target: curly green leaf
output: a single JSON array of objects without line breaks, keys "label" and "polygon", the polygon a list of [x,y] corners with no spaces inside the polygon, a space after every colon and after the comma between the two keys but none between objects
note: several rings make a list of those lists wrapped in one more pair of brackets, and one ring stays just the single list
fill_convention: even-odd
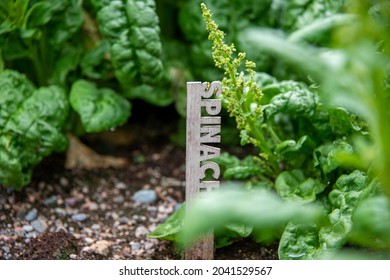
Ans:
[{"label": "curly green leaf", "polygon": [[70,101],[71,105],[76,112],[79,113],[83,126],[87,132],[97,132],[105,130],[108,130],[125,123],[130,115],[131,106],[128,101],[110,89],[106,88],[98,89],[95,84],[92,83],[85,80],[77,80],[72,86],[70,94]]}]

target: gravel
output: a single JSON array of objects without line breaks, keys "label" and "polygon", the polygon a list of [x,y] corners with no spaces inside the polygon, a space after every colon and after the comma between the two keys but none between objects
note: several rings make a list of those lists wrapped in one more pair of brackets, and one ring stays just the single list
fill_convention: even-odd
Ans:
[{"label": "gravel", "polygon": [[31,225],[34,229],[36,231],[40,233],[41,233],[45,232],[48,226],[47,227],[46,221],[41,218],[39,218],[31,222]]},{"label": "gravel", "polygon": [[133,196],[132,199],[136,202],[140,203],[141,204],[149,204],[154,203],[157,199],[157,195],[156,191],[148,189],[144,189],[146,190],[141,190],[136,192]]},{"label": "gravel", "polygon": [[[184,154],[181,149],[176,152],[181,160],[171,161],[161,169],[152,158],[147,156],[148,153],[146,149],[142,154],[146,157],[144,162],[123,169],[93,170],[66,170],[61,168],[50,173],[45,170],[55,165],[51,163],[42,166],[42,172],[36,171],[32,184],[19,192],[9,190],[0,186],[0,259],[52,259],[55,254],[50,251],[54,248],[60,248],[69,239],[68,244],[77,244],[77,248],[73,248],[65,255],[67,259],[179,259],[180,257],[173,249],[172,242],[149,239],[147,235],[171,214],[176,204],[181,203],[184,197],[184,189],[180,187],[161,187],[161,177],[165,177],[164,182],[172,182],[179,185],[175,180],[185,180],[182,165],[184,161]],[[160,149],[160,160],[175,153],[170,145]],[[175,169],[178,179],[169,177]],[[61,242],[57,242],[57,232],[61,232]],[[144,166],[151,163],[155,164],[149,168]],[[51,246],[58,243],[58,247]]]},{"label": "gravel", "polygon": [[79,213],[72,215],[72,218],[71,219],[75,222],[82,222],[86,220],[87,218],[88,220],[88,215],[87,215],[83,213]]},{"label": "gravel", "polygon": [[90,245],[94,243],[94,239],[90,238],[91,237],[86,237],[85,239],[84,237],[84,242],[88,245]]},{"label": "gravel", "polygon": [[132,251],[137,251],[141,249],[141,244],[139,242],[135,242],[131,244],[131,247]]},{"label": "gravel", "polygon": [[25,225],[24,224],[23,229],[25,232],[30,232],[34,230],[34,228],[30,225]]},{"label": "gravel", "polygon": [[91,229],[96,231],[99,230],[100,230],[100,225],[98,224],[93,224],[91,227]]},{"label": "gravel", "polygon": [[106,256],[109,254],[111,245],[112,245],[112,242],[105,240],[100,240],[91,246],[90,249],[97,254],[104,256]]},{"label": "gravel", "polygon": [[57,201],[57,197],[56,196],[52,196],[48,198],[47,197],[44,201],[44,204],[47,206],[55,205],[56,201]]},{"label": "gravel", "polygon": [[123,190],[127,189],[127,185],[123,182],[117,182],[116,184],[115,182],[115,187],[116,189]]},{"label": "gravel", "polygon": [[148,251],[149,250],[151,250],[154,246],[155,245],[151,242],[145,242],[144,245],[144,249]]},{"label": "gravel", "polygon": [[135,235],[137,238],[147,235],[149,232],[147,228],[143,226],[138,226],[140,227],[137,227],[135,231]]},{"label": "gravel", "polygon": [[34,208],[30,210],[25,217],[26,222],[27,221],[31,221],[35,219],[36,219],[37,215],[38,217],[38,213],[37,209]]},{"label": "gravel", "polygon": [[[63,157],[56,155],[48,158],[34,170],[34,174],[31,185],[20,191],[13,191],[0,186],[0,259],[52,259],[58,256],[74,260],[111,259],[109,260],[181,259],[181,255],[175,251],[172,242],[149,239],[146,235],[163,222],[180,206],[184,199],[184,173],[185,151],[170,145],[155,147],[143,144],[134,148],[121,150],[120,156],[126,156],[130,163],[125,169],[83,170],[67,170],[63,168]],[[144,161],[133,164],[135,155],[143,155]],[[221,255],[225,259],[241,258],[235,251],[233,256]],[[254,247],[254,254],[261,252],[258,247]],[[253,257],[246,256],[246,258],[257,258],[257,254]],[[246,247],[250,250],[252,243]]]},{"label": "gravel", "polygon": [[122,217],[119,219],[119,223],[125,225],[123,224],[127,224],[131,221],[126,217]]},{"label": "gravel", "polygon": [[125,197],[122,195],[117,195],[119,196],[115,196],[113,200],[115,203],[120,204],[124,202],[125,201]]}]

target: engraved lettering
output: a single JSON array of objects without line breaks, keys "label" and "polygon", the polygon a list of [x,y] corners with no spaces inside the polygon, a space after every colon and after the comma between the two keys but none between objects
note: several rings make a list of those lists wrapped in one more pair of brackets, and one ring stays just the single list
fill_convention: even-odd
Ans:
[{"label": "engraved lettering", "polygon": [[213,171],[212,176],[214,179],[218,179],[220,175],[220,168],[218,164],[214,162],[208,161],[210,162],[206,162],[201,165],[201,170],[200,179],[202,179],[206,177],[206,172],[207,170],[211,170]]},{"label": "engraved lettering", "polygon": [[200,131],[201,133],[200,143],[220,143],[221,139],[220,136],[221,126],[219,125],[215,125],[211,126],[202,126]]},{"label": "engraved lettering", "polygon": [[[202,197],[220,186],[219,178],[220,174],[220,169],[219,165],[211,160],[220,155],[220,148],[205,144],[221,143],[221,117],[217,115],[220,114],[222,107],[221,99],[215,98],[222,94],[222,84],[219,82],[212,82],[211,84],[198,82],[187,82],[187,129],[186,166],[186,200],[188,205],[196,195]],[[187,250],[185,255],[187,259],[211,259],[213,255],[213,247],[212,245],[213,239],[212,235],[200,242],[192,249]]]},{"label": "engraved lettering", "polygon": [[199,190],[202,191],[213,191],[211,190],[215,189],[219,188],[220,184],[220,182],[218,181],[202,181],[199,186]]},{"label": "engraved lettering", "polygon": [[200,161],[203,161],[213,159],[220,156],[220,149],[212,146],[201,144],[200,147]]},{"label": "engraved lettering", "polygon": [[205,108],[206,112],[210,115],[216,115],[220,113],[221,111],[221,100],[217,99],[202,99],[201,104],[201,106]]},{"label": "engraved lettering", "polygon": [[221,124],[221,117],[213,116],[209,117],[201,117],[201,124]]},{"label": "engraved lettering", "polygon": [[203,91],[201,94],[202,97],[204,98],[208,98],[212,97],[213,94],[215,94],[215,96],[219,96],[222,92],[222,86],[220,82],[217,82],[215,81],[211,83],[208,89]]}]

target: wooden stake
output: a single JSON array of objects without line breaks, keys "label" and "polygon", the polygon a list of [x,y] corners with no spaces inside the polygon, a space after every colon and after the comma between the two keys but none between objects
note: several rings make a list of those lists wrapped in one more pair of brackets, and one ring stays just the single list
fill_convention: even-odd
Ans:
[{"label": "wooden stake", "polygon": [[[213,95],[218,96],[222,91],[222,87],[220,82],[212,82],[211,84],[198,82],[187,82],[187,124],[186,147],[186,202],[188,207],[192,201],[201,191],[203,196],[214,188],[219,187],[219,181],[202,181],[206,176],[206,171],[210,170],[213,178],[217,180],[220,173],[219,166],[213,162],[208,160],[219,156],[221,149],[208,145],[204,145],[207,143],[220,143],[220,129],[221,119],[218,115],[221,110],[221,99],[212,99]],[[214,241],[213,234],[209,234],[198,241],[185,252],[185,259],[192,260],[211,260],[214,256]],[[202,116],[203,111],[207,116]]]}]

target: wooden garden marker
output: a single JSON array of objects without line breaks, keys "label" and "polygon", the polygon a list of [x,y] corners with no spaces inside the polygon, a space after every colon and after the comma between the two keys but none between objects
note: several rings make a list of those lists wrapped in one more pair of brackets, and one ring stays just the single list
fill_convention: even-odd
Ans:
[{"label": "wooden garden marker", "polygon": [[[221,119],[218,115],[221,110],[221,100],[212,98],[222,93],[222,86],[220,82],[215,81],[210,84],[205,82],[187,82],[187,125],[186,148],[186,202],[188,206],[195,196],[205,195],[214,189],[219,187],[219,182],[218,180],[220,173],[219,165],[210,160],[220,155],[220,149],[208,144],[215,144],[220,143]],[[202,260],[213,259],[214,251],[214,247],[213,234],[209,234],[188,249],[185,254],[185,258],[189,260]],[[212,174],[213,181],[205,181],[206,171]]]}]

